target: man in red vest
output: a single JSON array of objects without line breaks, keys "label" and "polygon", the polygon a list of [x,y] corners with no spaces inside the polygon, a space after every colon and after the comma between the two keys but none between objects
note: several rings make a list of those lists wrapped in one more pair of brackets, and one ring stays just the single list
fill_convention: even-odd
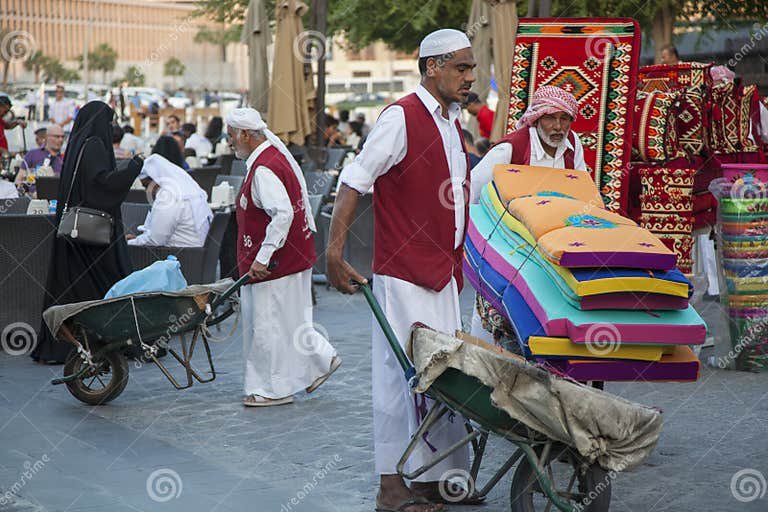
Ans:
[{"label": "man in red vest", "polygon": [[[363,277],[342,258],[348,227],[352,222],[359,196],[373,189],[374,231],[373,291],[400,343],[405,344],[413,322],[422,322],[438,330],[451,334],[461,326],[458,297],[462,284],[462,250],[468,207],[468,160],[463,148],[463,138],[459,120],[461,108],[475,79],[473,72],[475,64],[469,40],[464,33],[449,28],[430,33],[420,44],[419,67],[422,79],[416,91],[388,106],[379,117],[359,155],[341,174],[341,184],[335,203],[327,253],[327,272],[330,283],[344,293],[355,293],[350,280],[364,281]],[[423,396],[412,396],[403,373],[378,324],[374,321],[372,341],[372,382],[374,425],[375,468],[381,479],[376,510],[398,510],[406,512],[435,512],[447,499],[439,493],[439,482],[468,467],[468,452],[464,449],[456,452],[417,479],[409,488],[397,473],[396,465],[427,409]],[[466,433],[459,418],[444,417],[417,446],[412,459],[414,467],[430,459],[435,451],[447,448]]]},{"label": "man in red vest", "polygon": [[238,229],[237,256],[240,275],[248,274],[253,279],[240,289],[245,367],[245,406],[256,407],[291,403],[296,392],[303,390],[310,393],[325,381],[342,363],[334,348],[313,324],[311,293],[311,271],[316,259],[313,233],[315,229],[304,178],[300,168],[283,143],[269,130],[256,109],[240,108],[230,112],[225,119],[231,146],[237,158],[245,159],[248,173],[236,200],[236,213]]},{"label": "man in red vest", "polygon": [[[516,130],[499,139],[472,171],[471,190],[471,202],[478,202],[482,189],[492,180],[494,166],[500,164],[511,164],[586,170],[583,147],[577,134],[570,129],[578,111],[578,102],[572,94],[558,87],[552,86],[543,86],[536,90],[526,111],[516,125]],[[491,343],[497,342],[499,337],[508,337],[512,329],[504,327],[508,324],[491,306],[478,295],[476,299],[477,306],[473,314],[471,329],[472,335]]]}]

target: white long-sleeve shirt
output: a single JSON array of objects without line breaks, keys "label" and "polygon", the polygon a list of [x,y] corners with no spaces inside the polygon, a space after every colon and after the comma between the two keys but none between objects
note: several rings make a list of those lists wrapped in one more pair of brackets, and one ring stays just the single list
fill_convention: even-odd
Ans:
[{"label": "white long-sleeve shirt", "polygon": [[195,224],[195,218],[192,214],[190,200],[183,201],[171,201],[163,204],[162,208],[148,215],[144,225],[138,228],[144,232],[134,239],[128,241],[128,245],[178,247],[203,247],[209,230],[209,225],[199,230]]},{"label": "white long-sleeve shirt", "polygon": [[[575,148],[566,137],[566,144],[557,148],[553,158],[544,150],[535,127],[529,127],[530,144],[531,148],[530,155],[530,166],[536,166],[558,168],[565,168],[564,155],[567,148],[574,151],[574,167],[578,170],[586,170],[583,147],[577,134],[574,131]],[[481,191],[493,178],[493,169],[496,164],[510,164],[512,157],[512,145],[508,143],[500,143],[491,148],[477,165],[472,169],[470,184],[471,193],[470,197],[472,203],[478,203]]]},{"label": "white long-sleeve shirt", "polygon": [[[404,110],[399,105],[393,105],[385,110],[378,119],[370,133],[361,151],[353,161],[343,169],[339,181],[362,194],[368,193],[377,178],[385,174],[394,166],[403,160],[407,152],[407,139]],[[460,105],[454,103],[449,106],[448,119],[443,117],[439,103],[423,86],[419,85],[415,92],[430,113],[440,133],[451,176],[451,184],[455,205],[462,205],[464,200],[463,184],[466,170],[466,156],[455,123],[461,111]],[[455,220],[455,248],[462,244],[465,220],[463,207],[454,208]]]},{"label": "white long-sleeve shirt", "polygon": [[265,166],[259,166],[251,172],[251,168],[260,154],[271,145],[267,140],[254,150],[245,162],[249,173],[253,173],[253,178],[251,182],[251,198],[255,206],[262,209],[272,218],[266,229],[265,237],[256,256],[256,261],[264,265],[268,264],[274,252],[282,247],[287,239],[287,235],[293,221],[293,208],[285,186],[272,170]]}]

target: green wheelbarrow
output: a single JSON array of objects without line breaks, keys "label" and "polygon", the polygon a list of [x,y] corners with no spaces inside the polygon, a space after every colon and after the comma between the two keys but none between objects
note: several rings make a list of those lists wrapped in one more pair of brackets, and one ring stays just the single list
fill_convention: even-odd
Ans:
[{"label": "green wheelbarrow", "polygon": [[[557,442],[511,418],[506,412],[496,407],[491,400],[492,389],[473,377],[450,367],[430,385],[425,394],[433,400],[433,405],[413,436],[397,466],[398,474],[409,481],[415,479],[467,444],[472,444],[473,459],[470,469],[459,482],[441,483],[441,493],[448,503],[468,497],[485,498],[494,486],[517,464],[511,484],[510,499],[512,512],[526,512],[558,510],[565,512],[608,512],[611,498],[611,479],[608,472],[596,463],[588,464],[576,450],[562,443]],[[433,455],[432,459],[413,471],[406,472],[405,467],[419,441],[446,413],[453,413],[464,418],[467,434],[453,445]],[[368,284],[358,284],[373,312],[412,389],[417,379],[416,370],[402,348]],[[481,489],[475,485],[490,434],[496,434],[511,442],[517,448]]]},{"label": "green wheelbarrow", "polygon": [[[194,381],[202,383],[213,381],[216,376],[209,345],[210,334],[208,328],[225,320],[238,310],[239,301],[234,293],[250,279],[245,275],[235,282],[231,278],[207,285],[192,285],[179,292],[161,292],[139,293],[104,300],[84,302],[50,307],[43,314],[44,320],[58,341],[73,344],[64,366],[63,377],[53,380],[52,385],[64,384],[74,397],[88,405],[101,405],[117,398],[126,387],[128,380],[128,361],[124,351],[131,347],[136,347],[145,360],[155,364],[176,389],[185,389],[192,386]],[[157,356],[163,347],[183,368],[187,382],[180,383]],[[192,365],[192,359],[200,341],[203,345],[208,368],[200,374]],[[179,351],[171,347],[170,341],[179,338]]]}]

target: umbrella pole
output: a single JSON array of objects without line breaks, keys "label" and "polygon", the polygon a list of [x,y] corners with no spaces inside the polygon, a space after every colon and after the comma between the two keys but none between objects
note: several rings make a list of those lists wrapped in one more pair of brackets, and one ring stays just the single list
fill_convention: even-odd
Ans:
[{"label": "umbrella pole", "polygon": [[[326,90],[325,81],[325,74],[326,54],[330,43],[323,41],[324,46],[317,64],[317,87],[315,111],[317,131],[315,135],[316,139],[316,145],[321,148],[324,144],[325,112],[325,94]],[[327,33],[327,0],[314,0],[314,11],[315,30],[324,35]]]}]

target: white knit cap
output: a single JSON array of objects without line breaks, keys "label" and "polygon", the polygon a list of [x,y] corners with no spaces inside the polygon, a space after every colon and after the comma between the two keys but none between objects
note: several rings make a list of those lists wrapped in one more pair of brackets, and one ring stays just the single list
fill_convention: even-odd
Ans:
[{"label": "white knit cap", "polygon": [[466,48],[471,48],[471,44],[469,39],[465,33],[454,29],[439,29],[427,35],[420,44],[419,53],[419,58],[441,55],[457,51]]},{"label": "white knit cap", "polygon": [[259,112],[252,108],[237,108],[230,111],[225,117],[224,121],[226,125],[235,129],[246,130],[253,130],[262,131],[267,139],[288,161],[300,185],[301,189],[306,220],[311,231],[316,232],[316,227],[311,207],[309,201],[308,193],[305,179],[302,170],[283,142],[272,132],[268,129]]}]

